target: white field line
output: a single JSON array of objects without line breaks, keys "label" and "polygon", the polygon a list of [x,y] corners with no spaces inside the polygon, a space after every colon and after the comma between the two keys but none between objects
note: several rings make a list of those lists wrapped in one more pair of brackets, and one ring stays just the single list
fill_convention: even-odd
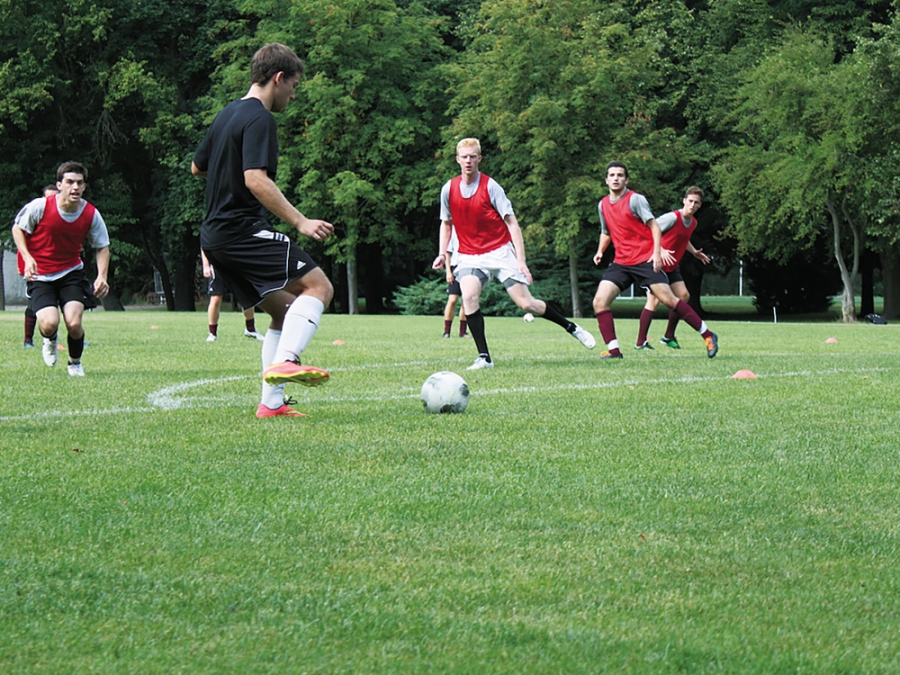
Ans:
[{"label": "white field line", "polygon": [[[251,406],[257,399],[248,395],[228,395],[220,397],[178,395],[191,390],[211,385],[248,379],[256,380],[259,376],[232,376],[224,378],[206,379],[176,384],[147,394],[147,406],[97,408],[66,411],[46,411],[14,416],[0,417],[0,422],[23,421],[88,416],[104,416],[126,414],[145,414],[184,409],[230,406],[241,407]],[[478,397],[536,392],[593,390],[631,386],[644,386],[686,384],[731,380],[731,376],[684,376],[673,378],[659,378],[646,380],[632,379],[592,383],[510,387],[474,390],[471,395]],[[834,368],[819,370],[804,370],[764,375],[756,374],[759,379],[877,373],[894,371],[899,368],[876,367],[853,369]],[[373,395],[356,395],[294,396],[298,404],[346,403],[371,400]],[[418,388],[409,388],[410,393],[377,397],[380,401],[415,399],[419,397]],[[417,361],[406,364],[390,364],[391,368],[410,365],[423,365]],[[354,367],[353,370],[363,370],[367,367]]]}]

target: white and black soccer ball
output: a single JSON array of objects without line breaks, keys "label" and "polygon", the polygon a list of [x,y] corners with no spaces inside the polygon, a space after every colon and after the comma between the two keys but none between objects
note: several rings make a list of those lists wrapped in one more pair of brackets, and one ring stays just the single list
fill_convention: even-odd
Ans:
[{"label": "white and black soccer ball", "polygon": [[468,385],[458,374],[446,371],[431,374],[424,383],[421,390],[421,396],[426,412],[431,413],[461,413],[465,411],[468,405],[470,395]]}]

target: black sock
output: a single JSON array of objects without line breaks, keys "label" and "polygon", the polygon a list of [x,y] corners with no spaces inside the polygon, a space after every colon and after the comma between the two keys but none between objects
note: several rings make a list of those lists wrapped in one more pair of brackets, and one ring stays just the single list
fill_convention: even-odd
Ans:
[{"label": "black sock", "polygon": [[474,340],[480,355],[486,356],[487,360],[490,361],[490,358],[484,331],[484,318],[479,308],[477,312],[467,315],[468,327]]},{"label": "black sock", "polygon": [[74,362],[78,362],[83,354],[84,344],[84,334],[79,338],[74,338],[68,334],[67,339],[70,360]]},{"label": "black sock", "polygon": [[575,329],[575,324],[571,322],[562,314],[560,309],[554,303],[546,302],[546,309],[542,317],[559,325],[564,328],[568,332],[572,333]]}]

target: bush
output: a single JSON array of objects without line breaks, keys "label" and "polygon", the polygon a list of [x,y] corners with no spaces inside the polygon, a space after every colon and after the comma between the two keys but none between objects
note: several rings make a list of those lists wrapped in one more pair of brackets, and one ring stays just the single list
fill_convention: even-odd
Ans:
[{"label": "bush", "polygon": [[436,278],[422,277],[412,285],[398,288],[393,295],[393,302],[403,315],[442,315],[447,299],[446,290],[447,286],[444,276]]},{"label": "bush", "polygon": [[[442,315],[447,301],[445,278],[431,279],[423,277],[412,285],[397,289],[393,296],[393,302],[403,315]],[[501,283],[493,279],[482,291],[480,299],[481,308],[484,314],[490,316],[517,316],[523,313],[517,308]]]}]

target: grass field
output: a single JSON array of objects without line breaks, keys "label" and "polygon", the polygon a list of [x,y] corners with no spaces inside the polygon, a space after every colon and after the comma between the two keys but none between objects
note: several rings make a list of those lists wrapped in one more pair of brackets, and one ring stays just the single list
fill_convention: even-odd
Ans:
[{"label": "grass field", "polygon": [[[0,443],[0,673],[810,673],[900,673],[900,392],[900,327],[819,323],[718,322],[721,354],[708,360],[700,338],[681,326],[682,351],[633,352],[636,320],[617,322],[626,359],[605,363],[549,322],[487,318],[495,370],[465,372],[475,355],[471,340],[440,340],[441,318],[326,316],[304,361],[331,370],[333,380],[316,390],[288,389],[309,418],[257,420],[259,343],[243,338],[240,313],[224,314],[218,343],[206,343],[205,314],[132,311],[88,314],[83,380],[42,364],[39,350],[21,349],[21,312],[0,312]],[[417,397],[422,381],[437,370],[453,370],[467,378],[473,397],[464,415],[426,416]],[[742,368],[755,372],[757,379],[732,379]],[[665,323],[658,318],[650,332],[657,339]]]}]

